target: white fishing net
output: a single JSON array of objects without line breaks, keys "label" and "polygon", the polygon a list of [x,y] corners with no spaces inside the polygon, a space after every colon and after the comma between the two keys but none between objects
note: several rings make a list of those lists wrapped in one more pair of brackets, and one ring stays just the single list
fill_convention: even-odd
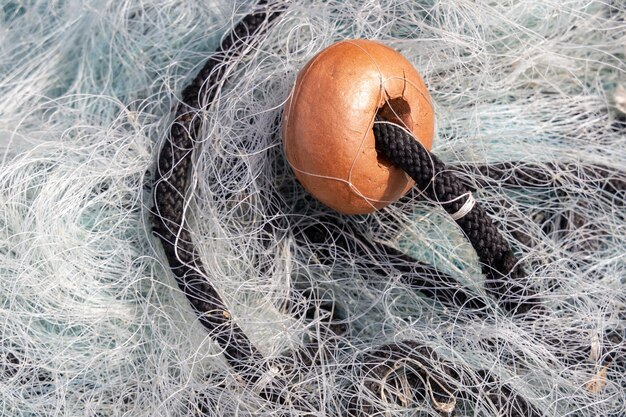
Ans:
[{"label": "white fishing net", "polygon": [[[252,386],[224,360],[221,349],[201,325],[176,283],[158,240],[151,234],[152,185],[158,153],[167,137],[180,92],[197,73],[225,33],[255,7],[255,2],[203,1],[3,1],[0,12],[0,416],[118,416],[375,415],[440,415],[453,409],[457,416],[626,416],[626,190],[626,6],[620,1],[537,0],[481,1],[450,0],[288,1],[284,11],[244,54],[225,63],[229,74],[212,105],[200,113],[203,123],[191,172],[192,188],[184,211],[207,278],[226,301],[233,319],[272,365],[275,379],[288,379],[282,405],[263,396],[262,382]],[[341,216],[309,198],[283,159],[279,119],[298,72],[320,49],[345,38],[375,38],[400,51],[419,69],[431,93],[437,125],[433,152],[475,188],[476,200],[487,209],[522,261],[530,281],[543,298],[541,314],[512,316],[487,294],[476,253],[446,212],[414,191],[399,202],[368,216]],[[437,282],[437,272],[454,277],[484,308],[448,304],[432,299],[415,283],[421,279]],[[519,172],[490,180],[475,167],[515,161],[517,169],[543,173],[539,184],[527,182]],[[416,269],[417,264],[433,266],[429,273]],[[440,383],[450,395],[437,397]]]}]

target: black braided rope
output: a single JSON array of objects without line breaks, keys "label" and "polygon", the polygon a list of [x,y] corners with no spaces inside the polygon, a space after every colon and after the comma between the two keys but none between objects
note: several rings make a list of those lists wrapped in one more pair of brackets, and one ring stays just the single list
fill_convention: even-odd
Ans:
[{"label": "black braided rope", "polygon": [[[479,165],[464,167],[463,170],[482,175],[486,179],[477,179],[479,185],[484,186],[489,185],[488,179],[509,186],[518,186],[538,188],[561,186],[567,181],[567,175],[577,179],[577,187],[584,183],[587,188],[615,195],[619,193],[626,193],[626,175],[614,169],[601,165],[584,165],[574,162],[561,163],[559,164],[548,162],[542,165],[531,163],[509,162],[501,162],[487,165]],[[626,199],[616,201],[622,205],[626,204]],[[555,171],[559,173],[558,177],[554,176]]]},{"label": "black braided rope", "polygon": [[[220,46],[189,85],[182,91],[182,99],[176,110],[174,122],[171,127],[169,136],[159,154],[155,179],[153,230],[161,240],[167,258],[179,286],[191,304],[201,323],[221,347],[227,360],[235,370],[240,371],[253,382],[258,378],[258,372],[249,372],[263,359],[238,325],[231,320],[231,314],[219,294],[207,279],[203,266],[194,247],[191,234],[184,224],[184,208],[189,190],[189,171],[192,164],[192,155],[200,127],[200,120],[197,114],[199,109],[211,103],[217,94],[219,84],[224,78],[226,69],[224,62],[237,56],[267,24],[281,14],[279,9],[270,12],[262,8],[257,12],[246,15],[221,42]],[[262,1],[258,4],[263,5],[267,1]]]},{"label": "black braided rope", "polygon": [[[411,387],[413,400],[423,398],[443,417],[453,417],[457,411],[455,406],[459,398],[471,403],[475,397],[488,397],[498,416],[515,417],[540,417],[542,413],[514,390],[512,386],[497,380],[489,370],[473,370],[458,366],[446,360],[430,347],[420,345],[413,341],[404,341],[384,345],[363,354],[359,359],[361,366],[357,371],[362,378],[361,387],[374,394],[379,394],[383,391],[389,392],[389,400],[396,400],[399,405],[409,406],[402,390],[402,382],[398,381],[394,385],[393,376],[401,373]],[[348,395],[348,411],[355,415],[385,415],[385,409],[381,409],[379,403],[363,400],[357,391]],[[383,386],[380,381],[387,381],[388,386]],[[393,390],[398,393],[394,397]]]},{"label": "black braided rope", "polygon": [[[226,74],[225,62],[240,55],[243,49],[264,26],[279,15],[280,9],[272,12],[261,11],[246,16],[223,40],[218,49],[190,84],[183,90],[181,103],[176,110],[176,117],[159,157],[155,182],[155,204],[154,231],[161,240],[169,263],[180,287],[192,305],[200,321],[222,348],[230,365],[250,382],[256,382],[266,368],[263,358],[240,328],[234,323],[224,302],[207,278],[192,241],[191,234],[184,224],[184,207],[189,189],[189,171],[191,167],[194,145],[200,129],[199,110],[213,101]],[[523,282],[523,273],[509,247],[482,209],[476,207],[470,214],[459,220],[459,224],[467,234],[484,264],[491,292],[499,296],[502,303],[507,309],[522,312],[528,311],[537,298]],[[364,250],[373,255],[374,262],[363,265],[379,273],[385,273],[383,266],[393,260],[394,267],[411,278],[411,283],[417,284],[423,293],[441,301],[482,309],[485,305],[478,297],[461,289],[453,278],[437,273],[437,277],[443,281],[441,286],[433,284],[433,280],[421,277],[431,271],[420,265],[410,265],[412,259],[388,246],[370,242]],[[428,156],[432,169],[419,175],[415,169],[412,175],[410,166],[416,162],[402,150],[415,151],[409,146],[394,147],[393,143],[399,140],[375,128],[378,143],[385,142],[384,137],[391,138],[388,157],[408,172],[431,199],[441,201],[444,208],[451,213],[455,213],[464,201],[446,202],[467,192],[459,182],[448,176],[443,164],[432,156]],[[367,365],[379,370],[385,370],[388,362],[408,356],[402,346],[388,345],[379,349],[380,356],[374,355]],[[509,400],[530,407],[522,398],[517,396],[506,386],[498,386],[497,390],[487,395],[502,408]],[[278,379],[262,390],[261,395],[277,403],[284,402],[281,392],[286,386]],[[448,400],[444,383],[433,376],[430,387],[438,401]],[[525,414],[516,414],[510,409],[505,415],[536,415],[528,408]],[[426,349],[413,342],[404,342],[412,349]],[[309,230],[307,237],[316,235]],[[434,177],[432,184],[425,181]],[[343,333],[339,327],[333,331]],[[435,363],[441,361],[434,356]]]},{"label": "black braided rope", "polygon": [[[476,251],[487,279],[486,287],[488,292],[498,299],[499,304],[508,311],[516,313],[526,313],[540,304],[541,300],[529,284],[522,266],[509,245],[489,216],[479,204],[475,204],[472,210],[456,221],[461,228]],[[439,203],[450,214],[456,213],[461,209],[471,192],[445,164],[423,147],[409,132],[397,125],[383,121],[377,121],[373,127],[377,150],[393,164],[401,168],[415,181],[417,188],[424,192],[428,198]]]},{"label": "black braided rope", "polygon": [[348,230],[341,230],[332,217],[325,217],[322,222],[307,225],[303,227],[297,226],[294,230],[294,238],[299,244],[316,248],[317,257],[324,263],[331,264],[335,263],[334,250],[340,249],[352,254],[356,260],[355,266],[361,270],[364,276],[371,271],[381,276],[387,276],[395,272],[400,273],[402,281],[411,288],[438,302],[447,307],[455,307],[469,309],[472,313],[481,314],[486,313],[487,303],[480,295],[466,288],[455,278],[419,261],[412,257],[403,253],[389,245],[368,239],[356,230],[343,226]]}]

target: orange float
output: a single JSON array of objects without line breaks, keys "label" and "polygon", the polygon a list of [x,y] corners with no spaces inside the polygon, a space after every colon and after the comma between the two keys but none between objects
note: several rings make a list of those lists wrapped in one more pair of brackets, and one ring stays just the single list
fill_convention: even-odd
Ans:
[{"label": "orange float", "polygon": [[295,86],[283,113],[283,141],[286,157],[296,176],[308,192],[328,206],[344,214],[363,214],[375,211],[402,197],[413,186],[413,181],[402,171],[377,154],[372,127],[377,113],[386,120],[404,125],[429,151],[433,145],[434,117],[430,96],[419,73],[400,53],[378,42],[366,40],[346,40],[330,46],[315,56],[298,74]]}]

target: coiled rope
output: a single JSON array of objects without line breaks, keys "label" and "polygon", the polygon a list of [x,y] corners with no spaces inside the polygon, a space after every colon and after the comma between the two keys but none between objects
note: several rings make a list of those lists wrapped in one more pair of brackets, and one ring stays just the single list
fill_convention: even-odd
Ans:
[{"label": "coiled rope", "polygon": [[[286,383],[266,361],[243,331],[233,320],[229,310],[215,288],[208,280],[185,223],[185,205],[190,192],[189,172],[196,141],[200,128],[199,110],[212,104],[227,76],[224,63],[241,55],[282,11],[283,7],[260,8],[244,17],[223,40],[196,77],[183,91],[169,135],[159,155],[155,180],[153,230],[162,242],[166,257],[180,287],[192,306],[200,322],[219,345],[232,369],[263,397],[279,404],[285,401]],[[460,226],[476,251],[487,279],[487,291],[509,312],[521,314],[540,307],[540,298],[527,282],[522,265],[485,210],[474,200],[472,189],[400,126],[381,119],[373,125],[377,150],[414,179],[418,188],[431,200],[438,202]],[[455,400],[452,387],[444,381],[462,379],[457,370],[430,350],[411,341],[388,344],[365,354],[360,371],[366,374],[363,384],[369,391],[383,392],[387,376],[401,363],[412,369],[410,381],[413,387],[423,386],[433,407],[443,415],[453,415]],[[365,249],[373,254],[374,262],[363,266],[384,274],[381,264],[392,265],[409,278],[409,282],[425,294],[441,302],[483,311],[485,303],[474,294],[463,289],[455,279],[424,265],[388,246],[363,239]],[[477,386],[492,387],[483,392],[505,416],[539,416],[538,411],[508,386],[500,383],[485,370],[473,373]],[[488,177],[514,183],[542,184],[549,179],[540,168],[502,164],[475,168]],[[607,177],[601,167],[596,170],[590,167],[585,176],[594,178],[602,188],[616,194],[626,189],[624,180]],[[301,237],[313,242],[324,240],[329,231],[324,228],[311,227],[300,231]],[[354,414],[375,412],[372,405],[354,403],[348,396],[348,410]],[[427,370],[432,361],[438,362],[446,376]],[[265,6],[268,2],[260,1],[258,6]],[[459,385],[455,392],[463,391]],[[335,241],[341,245],[341,237]]]},{"label": "coiled rope", "polygon": [[[155,179],[153,230],[160,239],[170,266],[180,288],[186,296],[202,324],[221,347],[229,364],[242,375],[250,377],[250,382],[255,382],[259,377],[259,370],[251,369],[251,365],[262,363],[262,358],[249,339],[232,319],[230,312],[213,285],[208,281],[184,219],[185,203],[189,190],[189,171],[192,165],[192,156],[200,127],[199,109],[211,104],[218,92],[218,87],[225,75],[225,67],[223,63],[240,55],[244,49],[254,41],[254,37],[267,29],[269,23],[279,15],[279,10],[268,12],[262,8],[245,16],[221,42],[220,46],[189,85],[183,90],[181,103],[177,106],[175,120],[171,127],[169,136],[159,154]],[[258,5],[263,6],[267,1],[261,1]]]},{"label": "coiled rope", "polygon": [[461,228],[477,253],[482,265],[482,270],[487,278],[487,290],[498,299],[500,305],[508,311],[525,314],[535,306],[539,306],[541,300],[527,281],[523,268],[509,245],[485,211],[474,199],[471,190],[465,186],[455,173],[417,141],[411,133],[396,124],[379,120],[373,126],[377,152],[381,153],[393,164],[404,170],[415,182],[417,187],[430,199],[437,202],[448,212]]}]

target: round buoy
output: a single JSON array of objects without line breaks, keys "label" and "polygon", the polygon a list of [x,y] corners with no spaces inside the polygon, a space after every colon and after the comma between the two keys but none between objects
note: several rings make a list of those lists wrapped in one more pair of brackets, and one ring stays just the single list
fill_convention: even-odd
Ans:
[{"label": "round buoy", "polygon": [[300,72],[283,114],[283,140],[286,157],[296,176],[306,190],[323,203],[343,214],[363,214],[375,211],[402,197],[413,186],[413,181],[399,168],[393,166],[377,153],[372,127],[376,117],[402,125],[414,135],[427,149],[431,150],[434,127],[434,117],[430,96],[419,73],[400,53],[380,43],[367,40],[346,40],[330,46],[312,58]]}]

